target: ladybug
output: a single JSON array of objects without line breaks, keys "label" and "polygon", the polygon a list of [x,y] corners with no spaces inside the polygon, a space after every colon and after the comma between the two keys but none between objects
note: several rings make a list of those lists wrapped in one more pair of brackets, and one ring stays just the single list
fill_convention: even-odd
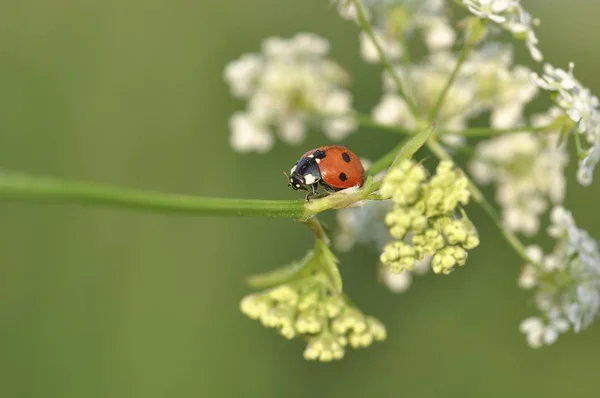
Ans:
[{"label": "ladybug", "polygon": [[319,185],[323,186],[327,192],[333,192],[356,186],[361,187],[364,182],[364,170],[361,162],[357,155],[345,147],[337,145],[320,147],[306,152],[295,164],[290,171],[288,187],[290,186],[295,190],[304,190],[308,191],[306,198],[307,201],[318,192]]}]

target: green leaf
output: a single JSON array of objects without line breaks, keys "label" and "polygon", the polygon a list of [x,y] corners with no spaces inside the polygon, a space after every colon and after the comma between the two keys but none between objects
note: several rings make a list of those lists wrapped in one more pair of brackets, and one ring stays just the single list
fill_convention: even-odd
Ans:
[{"label": "green leaf", "polygon": [[261,289],[268,288],[283,284],[289,283],[309,276],[314,265],[315,251],[310,250],[304,258],[300,260],[268,272],[250,276],[246,279],[246,283],[253,288]]},{"label": "green leaf", "polygon": [[411,159],[416,152],[422,147],[424,146],[429,139],[435,129],[435,123],[432,123],[414,136],[406,143],[398,153],[394,161],[391,166],[392,168],[396,165],[401,161],[407,159]]},{"label": "green leaf", "polygon": [[342,294],[342,278],[338,266],[339,261],[337,258],[325,243],[321,240],[317,240],[315,246],[315,255],[318,259],[318,265],[320,266],[320,270],[325,273],[330,281],[333,288],[338,294]]}]

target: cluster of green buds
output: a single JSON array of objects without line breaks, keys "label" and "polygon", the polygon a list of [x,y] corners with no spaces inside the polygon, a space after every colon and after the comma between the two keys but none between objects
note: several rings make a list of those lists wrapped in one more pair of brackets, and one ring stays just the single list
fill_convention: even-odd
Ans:
[{"label": "cluster of green buds", "polygon": [[479,245],[477,230],[467,217],[462,207],[468,203],[470,197],[467,178],[448,161],[441,161],[437,167],[436,174],[430,177],[422,165],[410,160],[403,160],[386,174],[381,189],[381,195],[385,198],[391,198],[394,204],[393,209],[386,216],[385,221],[394,240],[386,245],[381,256],[382,263],[395,273],[412,270],[416,262],[428,254],[433,256],[431,264],[434,272],[448,274],[457,266],[465,265],[469,250]]},{"label": "cluster of green buds", "polygon": [[[346,347],[357,348],[369,347],[374,341],[383,341],[386,337],[386,330],[384,325],[374,317],[366,316],[341,293],[341,279],[338,278],[336,260],[324,243],[318,241],[315,249],[301,262],[276,271],[285,278],[286,282],[260,292],[246,296],[241,302],[241,311],[252,319],[258,320],[266,327],[275,329],[287,339],[302,338],[308,342],[304,352],[305,359],[327,362],[340,359],[344,356]],[[274,281],[273,274],[256,277]]]}]

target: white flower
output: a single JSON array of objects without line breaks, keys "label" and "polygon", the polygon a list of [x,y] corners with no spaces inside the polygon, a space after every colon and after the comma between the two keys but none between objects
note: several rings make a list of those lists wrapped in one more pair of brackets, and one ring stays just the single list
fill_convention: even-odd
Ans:
[{"label": "white flower", "polygon": [[402,293],[409,289],[413,281],[413,274],[422,275],[428,272],[431,268],[431,264],[432,256],[426,255],[423,259],[417,260],[412,271],[406,270],[400,273],[394,273],[384,266],[379,266],[379,279],[383,285],[384,285],[393,293]]},{"label": "white flower", "polygon": [[537,86],[530,81],[531,70],[522,66],[511,66],[513,62],[512,51],[509,46],[492,43],[485,46],[479,50],[473,52],[471,58],[463,65],[463,76],[471,76],[475,92],[473,100],[482,109],[491,109],[491,126],[495,128],[507,128],[515,126],[523,119],[523,107],[533,99],[537,92]]},{"label": "white flower", "polygon": [[519,328],[521,332],[527,335],[527,339],[528,345],[532,348],[540,348],[545,345],[552,345],[558,338],[559,334],[566,331],[564,322],[559,321],[546,323],[540,318],[536,317],[531,317],[522,321]]},{"label": "white flower", "polygon": [[585,157],[579,162],[579,166],[577,174],[577,178],[580,184],[586,186],[591,184],[593,175],[593,171],[596,165],[600,160],[600,134],[597,140],[592,147],[589,148],[587,152]]},{"label": "white flower", "polygon": [[[393,60],[399,59],[403,52],[402,44],[398,39],[411,33],[415,30],[419,30],[427,47],[433,52],[448,49],[455,43],[456,33],[452,28],[448,16],[448,4],[443,0],[362,0],[361,4],[373,28],[376,38],[388,56]],[[365,35],[361,32],[361,54],[367,62],[379,63],[379,57],[374,46]],[[351,0],[339,0],[338,9],[342,18],[357,21],[357,11],[354,4]]]},{"label": "white flower", "polygon": [[523,288],[534,289],[535,302],[542,316],[525,320],[521,325],[521,331],[527,334],[528,343],[534,348],[550,344],[555,341],[559,334],[567,331],[572,327],[576,333],[590,326],[600,311],[600,252],[597,241],[591,238],[587,232],[577,227],[571,213],[558,205],[551,211],[551,225],[548,230],[549,235],[557,239],[554,252],[543,256],[540,248],[528,248],[527,253],[535,264],[527,264],[520,279],[520,284]]},{"label": "white flower", "polygon": [[344,88],[348,81],[348,76],[337,64],[326,58],[329,51],[329,42],[315,34],[300,33],[289,39],[274,37],[268,38],[262,43],[262,54],[246,54],[225,67],[225,78],[230,85],[232,94],[249,102],[243,118],[234,116],[231,122],[231,143],[234,150],[264,152],[271,148],[273,143],[272,130],[274,129],[282,140],[291,144],[298,144],[305,138],[308,123],[319,122],[321,127],[330,138],[340,140],[356,129],[356,123],[350,115],[352,110],[350,93]]},{"label": "white flower", "polygon": [[503,14],[507,13],[512,8],[518,6],[518,2],[514,0],[462,0],[464,2],[472,13],[481,18],[487,18],[497,23],[504,23],[508,19]]},{"label": "white flower", "polygon": [[385,267],[380,267],[380,279],[383,284],[393,293],[402,293],[406,291],[411,286],[412,282],[412,272],[407,270],[399,273],[394,273],[389,270]]},{"label": "white flower", "polygon": [[250,95],[254,91],[263,66],[263,60],[258,54],[245,54],[235,61],[234,61],[227,65],[224,72],[226,81],[230,84],[232,93],[235,96],[241,98],[245,98]]},{"label": "white flower", "polygon": [[[557,146],[558,133],[534,134],[525,132],[497,137],[482,142],[477,146],[476,153],[469,167],[475,179],[482,184],[493,182],[497,185],[496,199],[502,208],[504,226],[509,230],[531,236],[539,231],[539,218],[547,209],[549,203],[556,204],[561,203],[564,198],[566,184],[564,170],[568,162],[568,155],[565,146]],[[550,110],[547,114],[534,117],[534,124],[548,125],[553,120],[556,110]]]},{"label": "white flower", "polygon": [[271,149],[274,140],[269,130],[258,121],[254,120],[251,116],[245,113],[238,112],[233,115],[230,120],[230,130],[231,128],[230,144],[235,151],[242,152],[255,151],[260,153],[264,153]]},{"label": "white flower", "polygon": [[568,71],[556,68],[548,64],[544,65],[544,73],[540,76],[536,74],[532,74],[533,79],[540,88],[557,94],[555,102],[573,122],[577,124],[577,133],[584,137],[587,144],[582,150],[577,177],[580,184],[586,186],[590,185],[592,181],[593,171],[600,158],[600,102],[596,96],[592,95],[590,90],[582,85],[573,75],[574,64],[570,62]]},{"label": "white flower", "polygon": [[456,33],[445,19],[441,18],[433,18],[430,23],[424,26],[424,39],[428,48],[431,52],[449,49],[454,43],[456,39]]},{"label": "white flower", "polygon": [[[449,75],[456,61],[454,55],[448,52],[440,52],[429,57],[424,63],[412,67],[408,70],[400,67],[396,67],[396,72],[400,77],[409,96],[415,99],[420,109],[425,110],[432,108],[436,102],[446,83]],[[453,85],[447,94],[446,100],[439,113],[436,127],[442,130],[459,130],[465,127],[470,108],[473,101],[473,85],[457,83]],[[373,118],[380,123],[390,125],[394,124],[402,126],[409,130],[414,130],[416,122],[404,100],[396,94],[396,85],[385,71],[383,77],[384,94],[379,104],[376,105],[372,112]]]},{"label": "white flower", "polygon": [[373,244],[377,250],[381,250],[391,239],[388,229],[384,223],[385,215],[389,212],[392,207],[392,202],[386,199],[381,201],[368,201],[361,207],[357,207],[342,209],[337,212],[337,219],[339,227],[338,231],[335,237],[336,248],[341,251],[347,251],[351,249],[355,243],[362,244]]},{"label": "white flower", "polygon": [[[385,32],[374,28],[373,33],[376,40],[380,45],[387,58],[391,61],[395,61],[399,59],[402,54],[403,50],[402,46],[394,36],[385,34]],[[380,63],[380,56],[374,43],[371,39],[365,32],[361,32],[360,39],[360,54],[365,61],[371,63]]]},{"label": "white flower", "polygon": [[470,12],[482,19],[488,19],[499,25],[505,30],[511,33],[515,38],[524,40],[532,58],[536,61],[540,62],[543,58],[541,51],[537,48],[538,40],[534,31],[534,26],[539,25],[539,20],[534,18],[524,9],[519,0],[461,0],[467,6]]},{"label": "white flower", "polygon": [[405,101],[401,97],[396,94],[388,94],[383,95],[379,103],[373,108],[372,115],[373,119],[378,122],[385,125],[402,125],[411,131],[416,128],[416,121],[412,115]]},{"label": "white flower", "polygon": [[[496,128],[510,128],[522,122],[524,108],[534,97],[538,89],[530,78],[531,70],[522,66],[512,66],[512,53],[509,46],[490,44],[474,51],[464,64],[447,94],[436,121],[437,128],[442,131],[459,133],[454,137],[450,137],[446,134],[442,138],[447,145],[460,146],[464,142],[459,132],[466,127],[469,119],[476,117],[487,111],[491,114],[490,124]],[[450,52],[436,52],[421,63],[408,68],[396,67],[396,72],[402,82],[408,96],[416,100],[419,109],[425,113],[435,105],[458,59]],[[416,121],[404,100],[397,95],[395,83],[384,73],[383,83],[384,93],[380,101],[372,111],[373,118],[380,123],[388,125],[400,125],[411,131],[416,128]]]}]

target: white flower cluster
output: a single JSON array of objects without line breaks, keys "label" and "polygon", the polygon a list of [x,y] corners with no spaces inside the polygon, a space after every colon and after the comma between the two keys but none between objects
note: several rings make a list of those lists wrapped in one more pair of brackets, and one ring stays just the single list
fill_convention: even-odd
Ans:
[{"label": "white flower cluster", "polygon": [[258,319],[265,327],[274,328],[283,336],[288,339],[300,337],[309,341],[303,354],[306,359],[327,362],[340,359],[344,356],[346,347],[361,348],[369,346],[375,341],[383,341],[386,337],[386,330],[383,324],[374,317],[366,316],[358,309],[348,303],[334,291],[326,275],[322,271],[311,276],[258,293],[247,296],[241,301],[241,311],[252,319]]},{"label": "white flower cluster", "polygon": [[533,348],[549,345],[556,341],[559,335],[572,328],[576,333],[588,327],[593,321],[600,311],[600,253],[597,241],[590,237],[587,232],[577,227],[570,212],[559,206],[551,211],[551,225],[548,230],[549,235],[558,241],[553,252],[545,255],[539,247],[535,246],[528,247],[527,252],[534,264],[529,264],[524,267],[518,283],[522,288],[535,290],[535,303],[542,316],[527,318],[521,323],[520,330],[526,334],[528,343]]},{"label": "white flower cluster", "polygon": [[289,39],[273,37],[264,40],[261,54],[245,54],[225,67],[225,79],[230,84],[232,95],[248,101],[247,111],[234,114],[230,120],[231,137],[230,142],[234,149],[241,152],[251,151],[264,152],[270,150],[274,143],[273,128],[277,131],[280,138],[287,143],[296,144],[303,140],[309,122],[321,122],[320,126],[329,138],[339,140],[345,137],[357,127],[351,113],[352,96],[344,87],[349,81],[347,73],[327,57],[329,45],[326,40],[316,35],[307,33],[300,33]]},{"label": "white flower cluster", "polygon": [[[493,183],[497,185],[496,200],[501,207],[504,227],[514,232],[520,232],[531,237],[538,232],[540,223],[539,218],[547,211],[549,203],[560,204],[564,200],[566,185],[564,170],[568,162],[568,154],[565,145],[558,145],[559,132],[535,134],[527,132],[505,135],[483,141],[478,145],[470,166],[473,177],[481,184]],[[533,118],[533,125],[548,126],[562,113],[556,108],[552,108],[549,112]]]},{"label": "white flower cluster", "polygon": [[[373,33],[389,60],[398,61],[405,52],[404,43],[401,38],[417,30],[422,33],[423,41],[431,51],[448,49],[455,43],[456,33],[452,28],[447,13],[446,1],[442,0],[361,0],[361,4],[372,26]],[[360,37],[361,54],[364,60],[371,63],[380,63],[379,55],[372,40],[363,32]],[[340,0],[338,6],[339,14],[346,19],[357,20],[357,11],[353,0]]]},{"label": "white flower cluster", "polygon": [[[522,120],[525,105],[532,100],[538,90],[530,79],[531,70],[522,66],[512,66],[512,52],[510,47],[492,43],[472,52],[471,57],[465,62],[448,93],[438,115],[436,125],[439,130],[458,132],[466,127],[469,120],[486,112],[490,112],[490,122],[493,128],[511,127]],[[424,62],[410,67],[396,67],[397,73],[402,77],[409,96],[415,99],[418,108],[423,111],[429,111],[435,104],[457,62],[456,56],[449,52],[437,52],[429,56]],[[396,94],[396,86],[386,74],[384,74],[384,94],[380,102],[373,110],[373,118],[381,124],[392,125],[401,125],[410,130],[414,130],[417,122],[402,98]]]},{"label": "white flower cluster", "polygon": [[480,18],[492,21],[510,33],[516,38],[524,41],[531,55],[534,60],[540,62],[543,58],[542,54],[538,47],[538,40],[534,31],[534,26],[539,25],[539,20],[532,17],[522,6],[520,0],[462,0],[462,3],[475,15]]},{"label": "white flower cluster", "polygon": [[439,163],[435,175],[429,178],[423,166],[412,161],[405,160],[391,170],[384,179],[381,191],[382,197],[391,197],[395,206],[386,216],[385,222],[390,229],[391,236],[396,239],[385,246],[380,258],[381,262],[392,272],[397,273],[413,269],[417,261],[428,255],[432,256],[431,265],[434,272],[448,274],[457,266],[461,266],[465,264],[469,251],[480,245],[476,230],[463,211],[461,217],[454,216],[460,210],[459,206],[467,204],[470,196],[466,178],[454,169],[452,162],[444,161]]},{"label": "white flower cluster", "polygon": [[552,92],[555,96],[555,102],[569,117],[573,122],[577,124],[576,131],[585,138],[587,145],[583,150],[577,174],[579,183],[586,186],[592,183],[593,171],[600,158],[600,116],[599,101],[597,97],[593,95],[589,89],[581,84],[573,75],[574,64],[571,63],[568,71],[554,67],[549,64],[544,64],[544,73],[540,76],[533,73],[533,79],[541,89]]}]

